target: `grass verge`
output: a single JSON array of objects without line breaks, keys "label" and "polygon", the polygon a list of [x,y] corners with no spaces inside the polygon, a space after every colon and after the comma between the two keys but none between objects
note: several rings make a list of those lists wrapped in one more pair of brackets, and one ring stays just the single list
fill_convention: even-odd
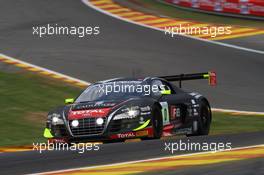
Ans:
[{"label": "grass verge", "polygon": [[[0,72],[0,107],[1,105],[0,114],[1,129],[0,136],[0,146],[25,145],[32,145],[32,142],[41,142],[46,140],[42,136],[45,125],[47,111],[58,105],[63,105],[63,99],[70,97],[75,97],[80,93],[81,89],[64,84],[55,80],[25,72],[13,73]],[[256,116],[235,116],[223,113],[213,113],[213,120],[211,128],[211,134],[241,133],[245,132],[264,131],[264,117]]]},{"label": "grass verge", "polygon": [[211,130],[210,134],[225,134],[238,133],[255,132],[260,131],[264,131],[264,116],[256,116],[252,115],[246,116],[237,115],[233,115],[226,113],[213,112],[213,118],[211,128]]},{"label": "grass verge", "polygon": [[249,27],[253,27],[264,28],[264,24],[263,21],[254,20],[238,18],[221,16],[217,15],[203,13],[186,10],[172,6],[162,3],[157,0],[127,0],[130,2],[144,7],[148,9],[158,13],[158,14],[167,16],[175,18],[179,18],[197,21],[201,21],[204,22],[221,24],[234,25],[244,26]]},{"label": "grass verge", "polygon": [[59,105],[63,105],[64,101],[62,100],[68,97],[74,97],[80,92],[79,88],[72,87],[66,84],[44,77],[30,73],[21,72],[19,73],[10,73],[0,72],[0,107],[1,105],[0,114],[1,131],[0,134],[0,146],[15,145],[32,145],[32,142],[40,141],[44,141],[43,134],[43,130],[45,126],[46,116],[48,111],[54,107]]}]

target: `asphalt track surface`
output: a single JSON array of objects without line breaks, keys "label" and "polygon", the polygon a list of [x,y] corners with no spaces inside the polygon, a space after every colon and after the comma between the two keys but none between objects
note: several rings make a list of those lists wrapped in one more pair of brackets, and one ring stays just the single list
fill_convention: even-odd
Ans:
[{"label": "asphalt track surface", "polygon": [[[159,32],[123,22],[90,9],[78,0],[22,0],[1,0],[0,13],[0,32],[0,52],[19,59],[84,80],[92,82],[109,78],[124,76],[163,75],[198,72],[208,70],[215,70],[218,74],[218,87],[214,88],[208,87],[206,82],[197,81],[184,83],[186,88],[199,91],[208,97],[213,107],[254,111],[263,111],[264,85],[263,78],[264,72],[263,67],[264,59],[263,55],[215,45],[182,37],[170,38]],[[163,141],[146,141],[146,142],[104,145],[100,152],[91,152],[83,154],[72,152],[49,152],[41,154],[33,152],[2,153],[0,157],[0,166],[1,174],[10,174],[33,173],[45,171],[110,163],[134,160],[164,156],[170,153],[163,151],[164,145]],[[101,35],[83,38],[59,36],[53,36],[41,38],[32,35],[32,27],[49,24],[47,23],[70,26],[101,26]],[[247,135],[214,136],[199,138],[191,138],[197,141],[205,140],[209,142],[216,141],[222,142],[231,141],[234,146],[244,146],[264,143],[263,133],[255,133]]]},{"label": "asphalt track surface", "polygon": [[[198,72],[210,70],[216,71],[218,75],[218,86],[214,88],[209,87],[205,81],[200,81],[186,82],[184,87],[190,90],[198,91],[208,97],[213,107],[230,109],[254,111],[263,111],[263,104],[264,94],[263,90],[264,84],[263,78],[264,72],[263,66],[264,60],[263,54],[259,54],[216,45],[183,37],[182,36],[171,38],[160,32],[124,22],[102,14],[86,6],[81,2],[77,0],[45,0],[47,1],[33,0],[20,1],[12,0],[1,0],[0,14],[1,18],[0,36],[1,40],[0,47],[0,52],[31,63],[84,80],[91,82],[116,77],[138,75],[136,76],[165,75]],[[101,35],[82,38],[62,36],[52,36],[40,38],[32,34],[32,27],[46,25],[49,23],[64,26],[100,26],[101,30]]]},{"label": "asphalt track surface", "polygon": [[[233,175],[253,175],[251,174],[257,175],[255,174],[263,175],[264,173],[264,158],[259,158],[261,159],[255,159],[238,161],[230,163],[231,162],[216,164],[203,166],[195,167],[191,167],[185,168],[178,170],[173,170],[162,172],[163,175],[183,175],[181,174],[187,175],[191,175],[196,174],[203,175],[207,174],[214,175],[219,175],[223,174],[228,175],[232,174]],[[158,175],[162,173],[160,172],[156,172],[158,173],[148,173],[152,175]]]},{"label": "asphalt track surface", "polygon": [[[158,140],[146,141],[142,142],[122,143],[105,144],[100,147],[100,151],[92,151],[81,154],[73,151],[51,151],[40,153],[38,151],[7,153],[3,153],[0,157],[0,166],[1,174],[16,174],[35,173],[42,172],[65,169],[83,167],[116,163],[127,161],[131,161],[166,156],[190,153],[191,152],[185,152],[179,151],[172,154],[167,149],[165,152],[165,143],[179,143],[179,139],[186,143],[188,142],[187,138],[173,138],[175,139]],[[189,138],[189,143],[200,143],[204,142],[213,143],[232,143],[232,148],[260,144],[264,143],[263,132],[251,133],[240,135],[239,134],[222,136],[213,136],[195,137]],[[233,169],[229,169],[230,172]]]},{"label": "asphalt track surface", "polygon": [[243,47],[252,48],[256,49],[257,50],[264,50],[264,35],[255,35],[257,36],[252,36],[239,38],[224,40],[225,43],[231,44]]}]

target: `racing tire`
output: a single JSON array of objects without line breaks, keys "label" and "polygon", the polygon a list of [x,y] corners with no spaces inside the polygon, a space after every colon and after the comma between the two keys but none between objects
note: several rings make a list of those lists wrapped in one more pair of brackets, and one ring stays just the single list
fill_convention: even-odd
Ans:
[{"label": "racing tire", "polygon": [[210,130],[210,128],[212,117],[211,110],[209,104],[203,100],[200,105],[199,114],[198,124],[198,128],[197,132],[192,134],[186,136],[197,136],[208,135]]},{"label": "racing tire", "polygon": [[163,122],[162,115],[160,107],[156,106],[154,106],[152,110],[151,117],[152,115],[151,120],[152,128],[153,132],[153,136],[151,137],[147,137],[141,138],[141,140],[145,140],[160,139],[163,133]]}]

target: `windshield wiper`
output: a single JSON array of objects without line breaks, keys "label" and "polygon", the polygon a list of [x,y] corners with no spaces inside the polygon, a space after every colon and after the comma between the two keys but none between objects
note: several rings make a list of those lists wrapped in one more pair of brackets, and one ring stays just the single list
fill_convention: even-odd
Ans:
[{"label": "windshield wiper", "polygon": [[85,103],[90,102],[92,101],[82,101],[80,102],[78,103]]}]

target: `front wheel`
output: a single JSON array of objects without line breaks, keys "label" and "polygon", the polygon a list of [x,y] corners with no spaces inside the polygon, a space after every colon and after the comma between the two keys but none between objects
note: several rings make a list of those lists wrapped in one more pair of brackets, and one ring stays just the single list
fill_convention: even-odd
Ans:
[{"label": "front wheel", "polygon": [[142,140],[159,139],[160,139],[163,133],[163,123],[161,110],[158,106],[154,106],[152,110],[151,117],[151,121],[153,133],[153,136],[152,137],[148,137],[142,138]]}]

